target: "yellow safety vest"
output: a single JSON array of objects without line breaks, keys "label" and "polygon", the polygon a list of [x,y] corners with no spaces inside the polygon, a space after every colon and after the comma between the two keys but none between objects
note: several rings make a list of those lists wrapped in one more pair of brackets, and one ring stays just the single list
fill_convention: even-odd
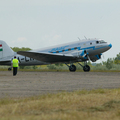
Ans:
[{"label": "yellow safety vest", "polygon": [[18,59],[13,59],[12,62],[13,63],[13,67],[18,67],[18,62],[19,64]]}]

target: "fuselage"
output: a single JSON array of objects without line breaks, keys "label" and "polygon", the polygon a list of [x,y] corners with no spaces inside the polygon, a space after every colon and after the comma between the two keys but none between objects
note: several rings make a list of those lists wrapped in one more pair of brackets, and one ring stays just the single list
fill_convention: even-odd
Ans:
[{"label": "fuselage", "polygon": [[[46,48],[42,49],[30,50],[33,52],[38,52],[38,53],[40,52],[56,54],[62,54],[64,55],[69,54],[75,56],[76,56],[76,61],[74,62],[79,62],[80,60],[80,62],[88,60],[88,59],[84,57],[80,57],[83,55],[81,54],[89,53],[89,55],[90,59],[94,62],[99,59],[100,59],[101,54],[106,51],[110,49],[112,46],[112,45],[108,43],[103,40],[99,39],[88,39],[90,40],[85,40],[63,44],[59,45]],[[19,65],[39,65],[50,64],[48,63],[36,60],[35,59],[20,55],[19,55],[16,53],[15,52],[17,59],[18,57],[19,63]],[[9,62],[5,64],[7,64],[8,65],[12,63]],[[12,61],[12,58],[11,59]]]}]

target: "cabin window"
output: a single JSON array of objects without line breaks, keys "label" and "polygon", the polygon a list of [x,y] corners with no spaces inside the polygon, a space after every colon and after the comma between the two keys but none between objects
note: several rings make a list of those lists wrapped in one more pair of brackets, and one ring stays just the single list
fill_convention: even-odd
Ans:
[{"label": "cabin window", "polygon": [[76,50],[77,48],[78,47],[73,48]]},{"label": "cabin window", "polygon": [[96,44],[99,44],[99,41],[96,41]]},{"label": "cabin window", "polygon": [[92,45],[92,43],[89,44]]},{"label": "cabin window", "polygon": [[65,50],[62,50],[63,53]]},{"label": "cabin window", "polygon": [[56,53],[59,53],[59,51],[56,51]]},{"label": "cabin window", "polygon": [[24,60],[24,58],[23,58],[20,60]]},{"label": "cabin window", "polygon": [[54,52],[49,52],[52,53]]},{"label": "cabin window", "polygon": [[67,50],[70,51],[72,49],[70,48]]}]

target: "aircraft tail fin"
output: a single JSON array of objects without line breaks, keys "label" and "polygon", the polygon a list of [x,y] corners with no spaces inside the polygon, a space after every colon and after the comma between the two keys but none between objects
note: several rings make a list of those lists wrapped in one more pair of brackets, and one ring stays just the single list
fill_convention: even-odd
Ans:
[{"label": "aircraft tail fin", "polygon": [[7,59],[12,59],[10,58],[14,56],[14,51],[7,45],[5,41],[0,40],[0,60],[1,62],[4,58],[4,60]]}]

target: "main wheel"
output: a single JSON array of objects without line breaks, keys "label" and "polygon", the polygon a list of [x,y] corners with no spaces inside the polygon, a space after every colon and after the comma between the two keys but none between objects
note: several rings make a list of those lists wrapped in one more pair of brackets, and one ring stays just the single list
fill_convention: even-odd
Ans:
[{"label": "main wheel", "polygon": [[69,68],[69,69],[71,72],[75,72],[76,70],[76,66],[75,65],[71,65]]},{"label": "main wheel", "polygon": [[84,72],[89,72],[90,70],[90,66],[89,65],[85,65],[83,68]]}]

